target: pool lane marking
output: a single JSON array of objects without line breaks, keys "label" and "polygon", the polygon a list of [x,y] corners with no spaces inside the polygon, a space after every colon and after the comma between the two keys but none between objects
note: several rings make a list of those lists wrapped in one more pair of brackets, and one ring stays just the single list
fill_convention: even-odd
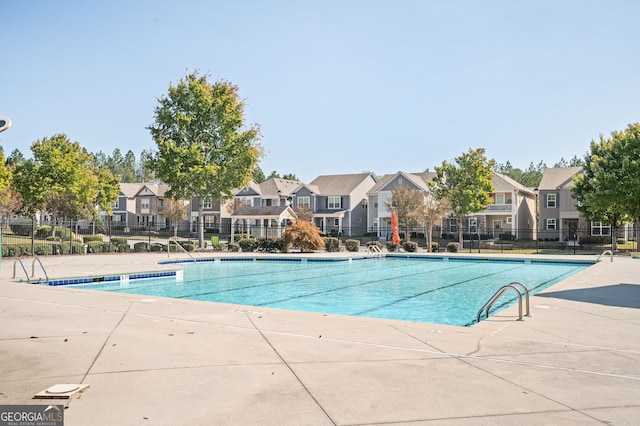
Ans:
[{"label": "pool lane marking", "polygon": [[[182,296],[175,296],[175,298],[188,298],[196,296],[203,296],[211,294],[217,294],[262,287],[266,287],[274,285],[289,284],[289,283],[305,281],[311,279],[316,279],[322,277],[327,278],[336,276],[341,277],[362,273],[364,271],[358,270],[356,271],[344,272],[342,271],[331,274],[300,278],[298,279],[285,279],[269,282],[243,286],[220,290],[211,291],[202,293],[194,293]],[[387,277],[383,279],[372,281],[368,281],[361,283],[353,284],[349,286],[337,288],[341,289],[369,284],[391,279]],[[427,272],[437,272],[443,270],[448,270],[453,269],[449,266],[429,271]],[[384,270],[403,268],[402,264],[397,266],[388,267]],[[420,275],[425,273],[425,270],[414,274],[404,275],[405,276]],[[465,267],[469,267],[474,265],[462,265],[454,269],[458,269]],[[252,306],[262,306],[253,304],[252,304]],[[333,291],[332,289],[328,289],[328,291]],[[326,289],[321,292],[327,291]]]}]

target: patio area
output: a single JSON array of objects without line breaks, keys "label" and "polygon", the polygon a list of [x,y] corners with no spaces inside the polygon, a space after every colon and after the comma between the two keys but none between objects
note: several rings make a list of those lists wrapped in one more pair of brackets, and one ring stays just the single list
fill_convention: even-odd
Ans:
[{"label": "patio area", "polygon": [[[512,307],[470,328],[281,310],[33,285],[13,279],[12,259],[2,259],[0,274],[0,404],[65,404],[65,425],[165,425],[188,424],[333,425],[420,424],[468,425],[529,424],[632,425],[640,423],[640,260],[628,257],[603,258],[601,262],[531,297],[531,316],[517,322],[517,307]],[[56,256],[41,259],[49,278],[110,275],[181,268],[180,264],[158,265],[168,254],[134,253],[121,255]],[[68,400],[33,399],[34,395],[54,384],[88,384],[87,389]],[[185,253],[171,253],[171,259],[186,259]],[[30,259],[23,262],[31,272]]]}]

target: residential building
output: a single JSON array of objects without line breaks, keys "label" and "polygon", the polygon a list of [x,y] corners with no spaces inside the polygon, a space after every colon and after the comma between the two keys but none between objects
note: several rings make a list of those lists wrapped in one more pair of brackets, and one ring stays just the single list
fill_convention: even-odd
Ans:
[{"label": "residential building", "polygon": [[534,239],[535,233],[535,192],[507,176],[493,172],[492,182],[493,190],[491,194],[492,203],[487,206],[483,211],[469,214],[465,219],[463,233],[483,235],[489,238],[499,238],[501,234],[509,234],[516,239]]},{"label": "residential building", "polygon": [[316,177],[310,184],[301,184],[295,191],[293,202],[293,207],[300,212],[306,211],[310,214],[311,220],[321,231],[329,235],[334,234],[338,235],[355,236],[363,235],[367,229],[367,212],[368,208],[367,193],[377,182],[371,173],[360,173],[358,174],[324,175]]},{"label": "residential building", "polygon": [[592,235],[610,235],[610,227],[600,222],[589,224],[577,209],[577,202],[573,197],[570,190],[574,177],[582,172],[582,167],[566,167],[564,168],[547,168],[539,185],[537,200],[539,215],[539,237],[543,240],[577,241],[579,233],[585,233],[590,231]]},{"label": "residential building", "polygon": [[420,191],[426,195],[430,190],[428,182],[432,180],[436,173],[432,172],[414,173],[408,173],[399,171],[398,173],[386,175],[379,179],[377,183],[368,190],[367,197],[368,210],[367,225],[368,232],[373,233],[378,237],[389,239],[391,234],[392,193],[396,187],[401,186],[411,189]]}]

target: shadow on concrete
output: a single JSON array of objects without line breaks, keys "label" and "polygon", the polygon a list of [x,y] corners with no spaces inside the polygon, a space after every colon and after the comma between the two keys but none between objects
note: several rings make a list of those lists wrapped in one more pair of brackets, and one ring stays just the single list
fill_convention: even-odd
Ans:
[{"label": "shadow on concrete", "polygon": [[589,303],[621,307],[640,309],[640,284],[629,284],[622,283],[618,284],[600,287],[539,293],[535,296],[563,299]]}]

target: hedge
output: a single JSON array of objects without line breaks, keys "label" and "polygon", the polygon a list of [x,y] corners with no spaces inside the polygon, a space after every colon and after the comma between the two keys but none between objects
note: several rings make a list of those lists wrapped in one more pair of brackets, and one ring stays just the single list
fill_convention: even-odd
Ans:
[{"label": "hedge", "polygon": [[352,252],[358,252],[360,248],[360,240],[354,239],[347,239],[345,242],[345,247],[347,251]]},{"label": "hedge", "polygon": [[332,237],[323,237],[325,244],[325,248],[327,252],[339,252],[340,250],[340,242],[338,238]]}]

